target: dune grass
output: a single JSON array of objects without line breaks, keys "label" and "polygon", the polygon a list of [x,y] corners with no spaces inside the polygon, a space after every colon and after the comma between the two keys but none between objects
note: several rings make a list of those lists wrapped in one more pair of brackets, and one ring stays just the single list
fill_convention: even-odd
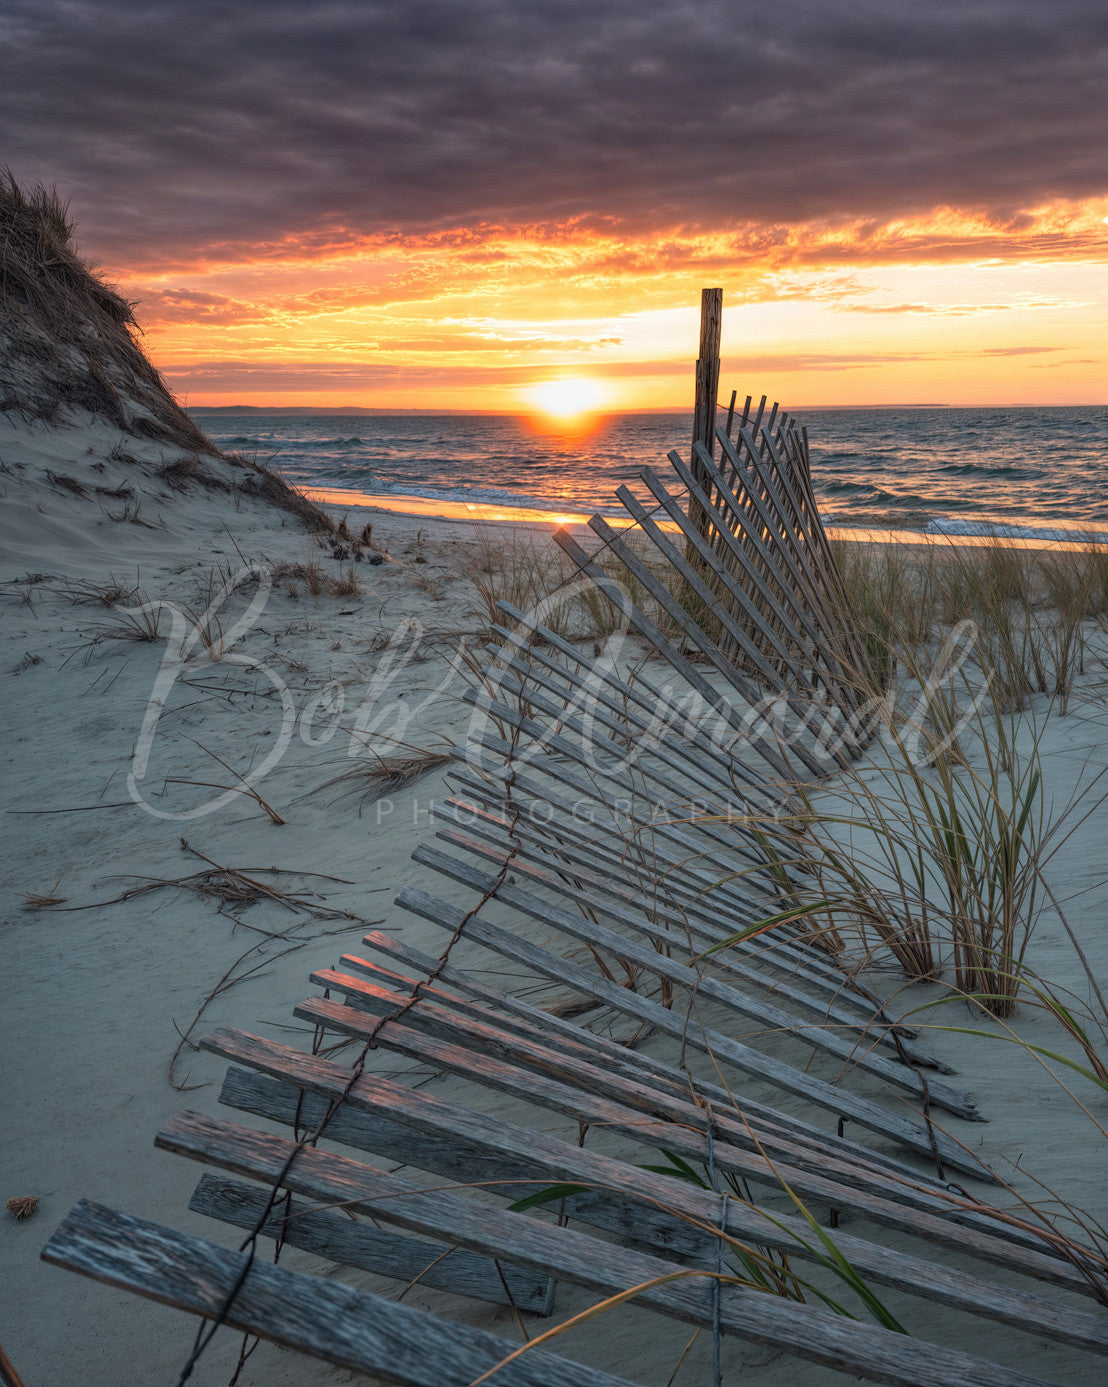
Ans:
[{"label": "dune grass", "polygon": [[982,675],[988,675],[999,700],[1019,710],[1038,694],[1055,695],[1064,714],[1077,677],[1084,669],[1092,630],[1108,631],[1108,549],[1092,546],[1063,550],[1021,550],[995,541],[973,546],[938,545],[918,546],[835,544],[836,558],[844,578],[850,612],[859,620],[878,664],[917,663],[943,631],[969,620],[978,628],[973,659]]},{"label": "dune grass", "polygon": [[860,959],[890,953],[911,978],[949,980],[996,1017],[1011,1017],[1021,990],[1027,946],[1042,911],[1051,907],[1048,870],[1056,853],[1104,796],[1092,772],[1064,803],[1048,801],[1043,788],[1043,748],[1052,719],[1068,713],[1078,680],[1108,623],[1104,584],[1108,555],[1095,549],[1041,554],[988,545],[977,548],[847,548],[840,556],[851,609],[860,621],[876,667],[897,672],[893,692],[873,699],[867,711],[877,735],[866,756],[831,782],[816,786],[799,779],[789,787],[786,812],[746,825],[761,834],[768,869],[793,881],[779,909],[803,909],[807,924],[837,946],[847,939]]},{"label": "dune grass", "polygon": [[[599,639],[626,628],[626,617],[592,581],[583,577],[570,559],[545,535],[519,525],[495,527],[477,526],[468,550],[465,574],[475,590],[474,614],[481,619],[488,633],[504,619],[497,605],[503,601],[539,617],[556,634],[568,639]],[[636,606],[646,608],[663,631],[672,636],[678,633],[671,619],[659,609],[639,582],[611,557],[599,552],[598,561]],[[681,600],[685,582],[644,543],[638,544],[633,530],[627,537],[659,580]]]}]

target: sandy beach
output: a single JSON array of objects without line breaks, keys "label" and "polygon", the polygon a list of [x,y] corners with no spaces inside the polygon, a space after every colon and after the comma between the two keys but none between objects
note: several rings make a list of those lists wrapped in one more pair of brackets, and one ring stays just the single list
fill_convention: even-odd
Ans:
[{"label": "sandy beach", "polygon": [[[363,549],[313,537],[295,517],[248,493],[150,479],[169,454],[97,421],[53,427],[6,421],[0,436],[4,491],[3,552],[5,779],[3,952],[9,986],[0,1039],[4,1065],[3,1198],[37,1198],[31,1217],[0,1219],[4,1291],[0,1339],[27,1385],[79,1382],[101,1387],[176,1381],[194,1332],[185,1316],[41,1264],[38,1252],[60,1218],[83,1196],[234,1246],[237,1234],[187,1211],[196,1169],[152,1147],[154,1131],[183,1106],[215,1114],[222,1062],[192,1049],[194,1038],[222,1023],[299,1045],[311,1035],[291,1014],[311,971],[356,948],[365,928],[381,924],[415,946],[438,952],[439,933],[391,904],[406,883],[450,891],[409,858],[415,843],[433,837],[430,804],[445,795],[444,763],[404,785],[374,781],[376,737],[387,734],[414,757],[462,742],[469,713],[451,654],[460,637],[479,650],[489,620],[479,577],[490,556],[550,544],[545,530],[358,510],[347,529],[373,528]],[[952,1127],[1031,1199],[1059,1197],[1104,1221],[1105,1091],[1011,1043],[938,1031],[928,1039],[977,1099],[988,1123]],[[1042,740],[1046,799],[1061,803],[1104,766],[1108,747],[1107,671],[1103,636],[1094,640],[1066,716],[1050,713]],[[1108,814],[1101,805],[1077,827],[1049,868],[1071,926],[1101,979],[1108,974],[1107,894],[1103,853]],[[572,1333],[561,1351],[657,1387],[669,1381],[686,1336],[646,1313],[626,1308]],[[1084,1355],[1007,1329],[984,1341],[977,1321],[895,1296],[915,1332],[1075,1386],[1093,1381]],[[1090,987],[1064,929],[1045,915],[1028,956],[1040,976],[1090,1002]],[[730,1345],[727,1372],[763,1387],[843,1381],[838,1373]],[[255,1385],[351,1381],[350,1375],[263,1343],[238,1380]],[[510,1313],[416,1286],[405,1301],[515,1337]],[[1054,1017],[1024,1006],[1011,1024],[1026,1041],[1081,1059]],[[191,1380],[214,1385],[228,1380],[241,1337],[225,1330]],[[906,1010],[941,994],[933,985],[908,986],[887,961],[872,976]],[[191,666],[164,673],[175,619],[192,642]],[[706,1382],[707,1343],[695,1346],[675,1382]],[[412,1080],[413,1065],[380,1051],[373,1064]],[[288,1249],[287,1265],[332,1273],[328,1264]],[[396,1294],[401,1287],[355,1271],[343,1279]],[[426,1073],[436,1095],[459,1096],[459,1081]],[[976,1026],[964,1006],[949,1005],[946,1024]],[[558,1311],[586,1303],[570,1292]],[[144,629],[164,601],[155,635]]]},{"label": "sandy beach", "polygon": [[[9,324],[0,343],[0,595],[5,753],[2,1074],[0,1374],[16,1385],[307,1384],[360,1380],[336,1361],[423,1386],[474,1381],[467,1328],[496,1334],[478,1363],[579,1317],[551,1342],[570,1365],[528,1357],[504,1382],[595,1371],[646,1387],[823,1385],[862,1373],[908,1387],[1092,1382],[1092,1352],[1108,1352],[1096,1301],[1107,1301],[1106,1110],[1108,564],[1101,550],[827,541],[817,519],[807,444],[791,423],[738,443],[730,481],[698,443],[718,504],[675,455],[688,511],[654,478],[651,493],[699,556],[700,574],[625,492],[644,534],[581,526],[556,539],[549,519],[310,502],[251,455],[219,451],[181,410],[142,351],[130,305],[78,260],[57,198],[3,187]],[[218,1263],[255,1191],[236,1185],[215,1220],[190,1211],[198,1170],[184,1155],[248,1178],[283,1180],[321,1205],[282,1216],[279,1290],[257,1292],[262,1265],[248,1262],[223,1308],[261,1294],[258,1344],[224,1327],[192,1367],[195,1323],[120,1286],[175,1304],[200,1281],[210,1298],[183,1302],[210,1316],[225,1267],[151,1288],[151,1241],[194,1234]],[[336,1358],[334,1335],[375,1315],[397,1323],[397,1303],[442,1317],[415,1330],[440,1348],[412,1373],[379,1350]],[[135,1239],[117,1219],[91,1262],[71,1211],[83,1199],[161,1226]],[[220,1086],[239,1045],[256,1073],[297,1078],[282,1100]],[[379,1275],[377,1222],[420,1234],[401,1277]],[[304,1088],[339,1102],[288,1148],[260,1133],[300,1129]],[[515,1306],[501,1263],[540,1277],[532,1308]],[[290,1339],[290,1295],[328,1299]],[[479,1254],[480,1297],[461,1258],[450,1264],[442,1239]],[[620,695],[578,700],[583,668]],[[429,850],[437,834],[482,866]],[[598,1293],[627,1296],[633,1300],[592,1316]],[[228,1125],[228,1110],[258,1114],[262,1129]],[[418,978],[358,958],[364,945]],[[364,1148],[389,1170],[353,1162]]]},{"label": "sandy beach", "polygon": [[0,18],[0,829],[0,1387],[1100,1387],[1108,1360],[1108,205],[1105,7],[1078,0],[922,5],[790,0],[740,12],[718,0],[202,5],[13,0]]}]

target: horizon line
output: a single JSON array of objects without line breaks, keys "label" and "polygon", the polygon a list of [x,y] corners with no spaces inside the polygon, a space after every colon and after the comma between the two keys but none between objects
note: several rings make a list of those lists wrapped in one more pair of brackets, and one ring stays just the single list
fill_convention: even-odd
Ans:
[{"label": "horizon line", "polygon": [[[247,413],[304,415],[435,416],[530,418],[543,413],[535,410],[480,410],[476,409],[339,405],[332,406],[288,405],[257,405],[241,403],[229,405],[180,405],[186,413],[219,414]],[[913,401],[909,402],[830,404],[807,404],[786,407],[785,413],[792,415],[805,411],[897,410],[920,409],[1094,409],[1108,407],[1108,401],[1057,402],[1040,402],[960,403]],[[604,418],[625,415],[692,415],[693,406],[670,406],[588,411],[574,417]],[[726,413],[727,405],[717,405],[717,413]]]}]

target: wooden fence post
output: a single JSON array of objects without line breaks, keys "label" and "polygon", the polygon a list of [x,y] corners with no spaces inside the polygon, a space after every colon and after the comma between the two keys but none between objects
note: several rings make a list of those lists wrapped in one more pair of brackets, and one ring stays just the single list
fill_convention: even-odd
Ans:
[{"label": "wooden fence post", "polygon": [[[706,488],[707,479],[695,451],[695,443],[700,442],[711,455],[714,445],[715,420],[719,378],[722,306],[722,288],[706,288],[702,290],[699,357],[696,363],[694,417],[692,442],[691,471],[699,483]],[[689,518],[701,534],[708,535],[708,517],[694,497],[689,498]]]}]

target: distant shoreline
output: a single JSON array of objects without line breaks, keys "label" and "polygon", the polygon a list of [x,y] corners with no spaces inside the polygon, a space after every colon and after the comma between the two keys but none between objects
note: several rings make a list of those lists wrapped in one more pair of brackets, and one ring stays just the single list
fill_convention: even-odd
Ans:
[{"label": "distant shoreline", "polygon": [[[246,414],[295,416],[446,417],[520,418],[529,415],[526,410],[484,410],[366,407],[349,405],[337,406],[261,406],[244,404],[219,406],[182,406],[189,416],[234,415]],[[1067,404],[953,404],[945,402],[876,403],[874,404],[800,405],[788,412],[794,417],[806,413],[856,412],[861,411],[948,410],[1006,411],[1021,410],[1036,412],[1059,410],[1100,409],[1108,407],[1108,402],[1083,402]],[[645,407],[597,412],[596,418],[645,415],[683,417],[691,416],[691,408],[673,407]],[[720,413],[726,413],[726,406],[720,405]]]}]

